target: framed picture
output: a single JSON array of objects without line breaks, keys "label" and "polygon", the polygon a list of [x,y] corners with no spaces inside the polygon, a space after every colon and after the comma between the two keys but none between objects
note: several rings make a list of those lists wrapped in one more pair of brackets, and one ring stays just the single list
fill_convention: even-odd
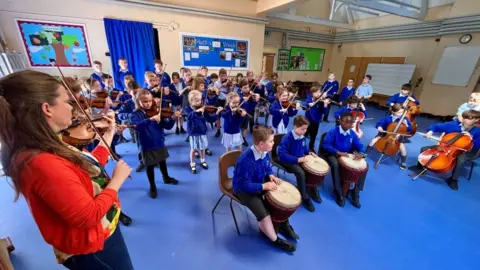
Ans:
[{"label": "framed picture", "polygon": [[16,19],[20,35],[23,42],[24,48],[31,67],[51,67],[51,61],[55,61],[56,65],[61,67],[80,68],[91,68],[92,64],[91,54],[90,53],[85,25],[81,24],[75,24],[44,21]]}]

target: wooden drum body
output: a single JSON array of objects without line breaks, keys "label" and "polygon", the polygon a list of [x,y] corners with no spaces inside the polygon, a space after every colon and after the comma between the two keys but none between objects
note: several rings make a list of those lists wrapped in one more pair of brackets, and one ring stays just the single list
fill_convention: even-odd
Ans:
[{"label": "wooden drum body", "polygon": [[281,223],[287,221],[290,216],[297,210],[301,203],[301,196],[297,188],[288,182],[284,181],[278,186],[277,190],[271,191],[266,192],[265,199],[266,204],[269,206],[271,217],[274,222]]},{"label": "wooden drum body", "polygon": [[308,160],[300,165],[303,167],[306,173],[306,185],[309,187],[315,187],[321,184],[330,171],[330,167],[326,161],[319,157],[315,157],[311,155],[304,156]]},{"label": "wooden drum body", "polygon": [[338,161],[340,165],[339,171],[340,177],[343,182],[342,191],[344,197],[346,196],[351,183],[357,184],[360,177],[365,174],[368,170],[368,163],[363,159],[358,160],[354,160],[352,153],[347,157],[338,157]]}]

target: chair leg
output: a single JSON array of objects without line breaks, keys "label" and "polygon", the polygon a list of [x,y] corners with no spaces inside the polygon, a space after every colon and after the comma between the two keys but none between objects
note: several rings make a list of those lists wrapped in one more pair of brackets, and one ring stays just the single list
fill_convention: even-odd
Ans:
[{"label": "chair leg", "polygon": [[475,163],[473,161],[470,168],[470,170],[468,179],[470,182],[474,168]]},{"label": "chair leg", "polygon": [[240,232],[237,222],[234,210],[233,211],[232,201],[234,200],[230,199],[230,208],[232,213],[232,217],[233,217],[237,232],[238,235],[240,235]]},{"label": "chair leg", "polygon": [[216,204],[212,210],[212,215],[214,213],[221,200],[224,198],[225,194],[223,194],[219,199]]}]

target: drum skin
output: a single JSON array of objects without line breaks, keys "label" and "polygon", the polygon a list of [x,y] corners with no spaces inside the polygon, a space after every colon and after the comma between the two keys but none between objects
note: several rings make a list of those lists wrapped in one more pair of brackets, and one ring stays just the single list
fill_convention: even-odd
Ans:
[{"label": "drum skin", "polygon": [[298,209],[301,203],[301,196],[297,188],[288,182],[282,180],[282,183],[278,186],[277,190],[271,191],[267,191],[265,197],[265,201],[269,208],[271,217],[274,222],[281,223],[287,221],[290,216]]}]

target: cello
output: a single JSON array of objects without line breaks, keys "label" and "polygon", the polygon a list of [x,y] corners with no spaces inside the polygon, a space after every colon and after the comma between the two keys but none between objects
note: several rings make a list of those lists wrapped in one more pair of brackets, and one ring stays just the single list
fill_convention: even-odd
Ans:
[{"label": "cello", "polygon": [[[375,147],[381,154],[381,155],[375,164],[373,168],[377,169],[381,160],[384,155],[392,156],[398,153],[400,149],[401,140],[401,136],[410,136],[408,130],[408,126],[404,122],[408,110],[404,110],[398,122],[393,122],[389,124],[386,131],[383,132],[387,134],[378,140],[375,145]],[[403,105],[408,106],[409,99],[407,98]]]},{"label": "cello", "polygon": [[[412,124],[412,130],[409,134],[413,136],[417,131],[418,125],[415,120],[416,120],[416,117],[420,115],[421,111],[420,106],[416,104],[415,105],[415,101],[409,100],[408,104],[408,108],[409,109],[405,108],[407,111],[407,118],[409,119]],[[410,93],[413,94],[414,89],[416,89],[423,81],[423,77],[420,77],[417,81],[415,86]],[[411,96],[410,94],[409,97]]]},{"label": "cello", "polygon": [[360,126],[365,119],[365,113],[363,113],[360,109],[360,104],[362,104],[363,98],[360,98],[357,104],[356,110],[352,111],[352,114],[354,121],[353,125],[353,129],[359,138],[362,138],[363,136],[363,132],[360,128]]}]

